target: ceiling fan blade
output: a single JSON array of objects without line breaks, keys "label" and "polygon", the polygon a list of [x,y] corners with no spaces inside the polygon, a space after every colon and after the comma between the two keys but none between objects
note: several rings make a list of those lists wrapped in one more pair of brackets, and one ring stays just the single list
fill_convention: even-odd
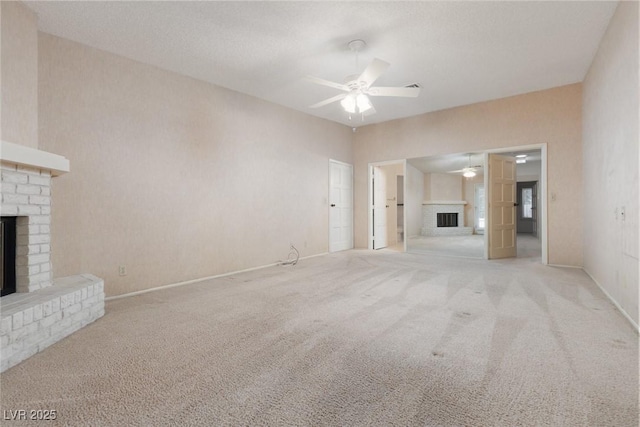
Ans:
[{"label": "ceiling fan blade", "polygon": [[331,98],[325,100],[312,105],[308,108],[318,108],[331,103],[341,100],[347,96],[348,94],[344,93],[346,94],[340,94]]},{"label": "ceiling fan blade", "polygon": [[323,79],[318,77],[312,76],[306,76],[305,79],[310,82],[313,83],[338,89],[347,92],[351,91],[350,90],[346,85],[331,81]]},{"label": "ceiling fan blade", "polygon": [[372,87],[367,90],[367,94],[373,96],[380,96],[403,97],[417,97],[420,92],[420,88],[394,87]]},{"label": "ceiling fan blade", "polygon": [[466,168],[464,169],[451,171],[447,171],[447,173],[462,173],[466,171],[467,170]]},{"label": "ceiling fan blade", "polygon": [[370,65],[365,69],[358,79],[359,82],[366,82],[366,87],[370,87],[373,82],[379,78],[387,69],[391,65],[386,62],[376,58],[374,58]]}]

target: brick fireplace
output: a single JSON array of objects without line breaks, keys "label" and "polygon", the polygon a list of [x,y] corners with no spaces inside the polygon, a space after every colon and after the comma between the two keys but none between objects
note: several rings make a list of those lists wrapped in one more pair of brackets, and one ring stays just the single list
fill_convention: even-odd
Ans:
[{"label": "brick fireplace", "polygon": [[104,312],[104,284],[102,280],[89,274],[84,274],[57,279],[52,279],[51,250],[51,220],[52,178],[69,171],[69,162],[64,157],[23,146],[0,141],[0,179],[1,191],[0,214],[3,218],[11,218],[15,225],[15,267],[15,277],[8,278],[15,281],[16,292],[0,298],[0,320],[1,372],[42,350],[102,316]]},{"label": "brick fireplace", "polygon": [[16,246],[15,250],[16,278],[16,292],[31,292],[51,285],[50,233],[51,209],[51,175],[50,171],[27,166],[12,164],[3,161],[0,166],[1,170],[2,202],[0,213],[4,217],[15,217],[16,229]]},{"label": "brick fireplace", "polygon": [[[468,203],[465,201],[428,201],[423,203],[422,209],[423,219],[423,227],[420,233],[424,236],[455,236],[470,235],[474,232],[472,227],[464,227],[464,206]],[[449,220],[444,222],[447,224],[443,226],[442,219],[447,217]],[[451,221],[455,216],[455,226],[451,226]]]}]

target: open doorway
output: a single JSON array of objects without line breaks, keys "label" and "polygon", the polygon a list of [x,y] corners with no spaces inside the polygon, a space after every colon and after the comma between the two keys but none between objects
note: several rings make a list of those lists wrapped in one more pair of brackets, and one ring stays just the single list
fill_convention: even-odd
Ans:
[{"label": "open doorway", "polygon": [[405,196],[405,206],[407,210],[407,218],[414,217],[419,218],[419,226],[413,228],[414,232],[407,235],[407,251],[412,253],[444,255],[458,257],[483,259],[485,250],[484,237],[484,155],[480,153],[461,153],[457,154],[412,159],[408,159],[407,174],[411,173],[420,183],[420,190],[409,192]]},{"label": "open doorway", "polygon": [[[512,202],[514,206],[509,214],[513,216],[514,229],[513,238],[515,250],[512,256],[519,258],[526,258],[537,259],[545,265],[548,261],[546,227],[546,143],[538,146],[521,147],[509,149],[494,150],[489,154],[509,158],[514,162],[515,170]],[[487,258],[500,258],[500,256],[492,256],[490,251],[491,239],[487,239]],[[495,183],[488,184],[489,178],[484,182],[490,190],[495,187]],[[492,218],[488,218],[490,224]],[[499,236],[493,236],[499,240]]]},{"label": "open doorway", "polygon": [[404,161],[369,164],[369,181],[370,185],[369,198],[369,249],[390,249],[404,252],[405,231],[404,227],[405,221],[404,203],[405,183],[404,179],[405,169]]},{"label": "open doorway", "polygon": [[517,211],[516,215],[517,223],[517,234],[529,234],[537,238],[537,191],[538,181],[519,181],[517,184],[516,196],[517,200]]},{"label": "open doorway", "polygon": [[[406,223],[405,228],[406,252],[486,259],[489,258],[489,233],[487,226],[489,210],[488,205],[488,181],[485,177],[487,170],[485,157],[490,152],[512,157],[517,160],[515,174],[517,182],[536,182],[535,200],[530,203],[535,216],[535,232],[514,233],[514,242],[517,246],[516,257],[521,258],[532,258],[540,260],[543,264],[547,264],[546,217],[546,144],[534,145],[470,153],[464,153],[411,159],[407,160],[405,180],[419,181],[421,188],[417,191],[406,191],[404,202]],[[457,229],[452,232],[448,230],[438,230],[438,213],[443,214],[458,213]],[[464,175],[469,169],[473,169],[474,174]],[[413,225],[413,218],[418,218],[419,222]],[[408,187],[417,187],[414,182]]]}]

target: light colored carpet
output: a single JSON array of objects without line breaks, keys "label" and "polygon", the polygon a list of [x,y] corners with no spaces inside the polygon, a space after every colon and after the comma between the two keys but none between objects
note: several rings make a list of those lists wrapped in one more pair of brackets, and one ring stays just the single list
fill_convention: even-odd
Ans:
[{"label": "light colored carpet", "polygon": [[407,252],[434,255],[443,255],[467,258],[475,258],[484,259],[484,235],[468,235],[466,236],[418,236],[410,237],[407,241]]},{"label": "light colored carpet", "polygon": [[2,374],[1,410],[56,409],[59,419],[46,425],[122,426],[127,425],[252,425],[321,425],[521,426],[638,426],[638,339],[634,330],[581,270],[546,267],[530,260],[465,260],[382,251],[349,251],[301,261],[296,267],[275,267],[108,302],[105,317]]},{"label": "light colored carpet", "polygon": [[[434,255],[451,256],[455,257],[484,259],[484,235],[469,235],[465,236],[415,236],[408,239],[407,244],[407,252]],[[516,241],[518,258],[541,258],[541,247],[540,240],[530,234],[518,234]]]}]

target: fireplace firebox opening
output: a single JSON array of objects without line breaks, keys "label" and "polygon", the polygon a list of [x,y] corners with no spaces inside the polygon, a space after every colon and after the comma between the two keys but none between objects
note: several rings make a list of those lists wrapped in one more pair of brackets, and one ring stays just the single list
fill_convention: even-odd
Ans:
[{"label": "fireplace firebox opening", "polygon": [[17,217],[0,217],[0,281],[1,297],[16,292],[16,221]]},{"label": "fireplace firebox opening", "polygon": [[437,213],[437,227],[458,227],[458,213]]}]

